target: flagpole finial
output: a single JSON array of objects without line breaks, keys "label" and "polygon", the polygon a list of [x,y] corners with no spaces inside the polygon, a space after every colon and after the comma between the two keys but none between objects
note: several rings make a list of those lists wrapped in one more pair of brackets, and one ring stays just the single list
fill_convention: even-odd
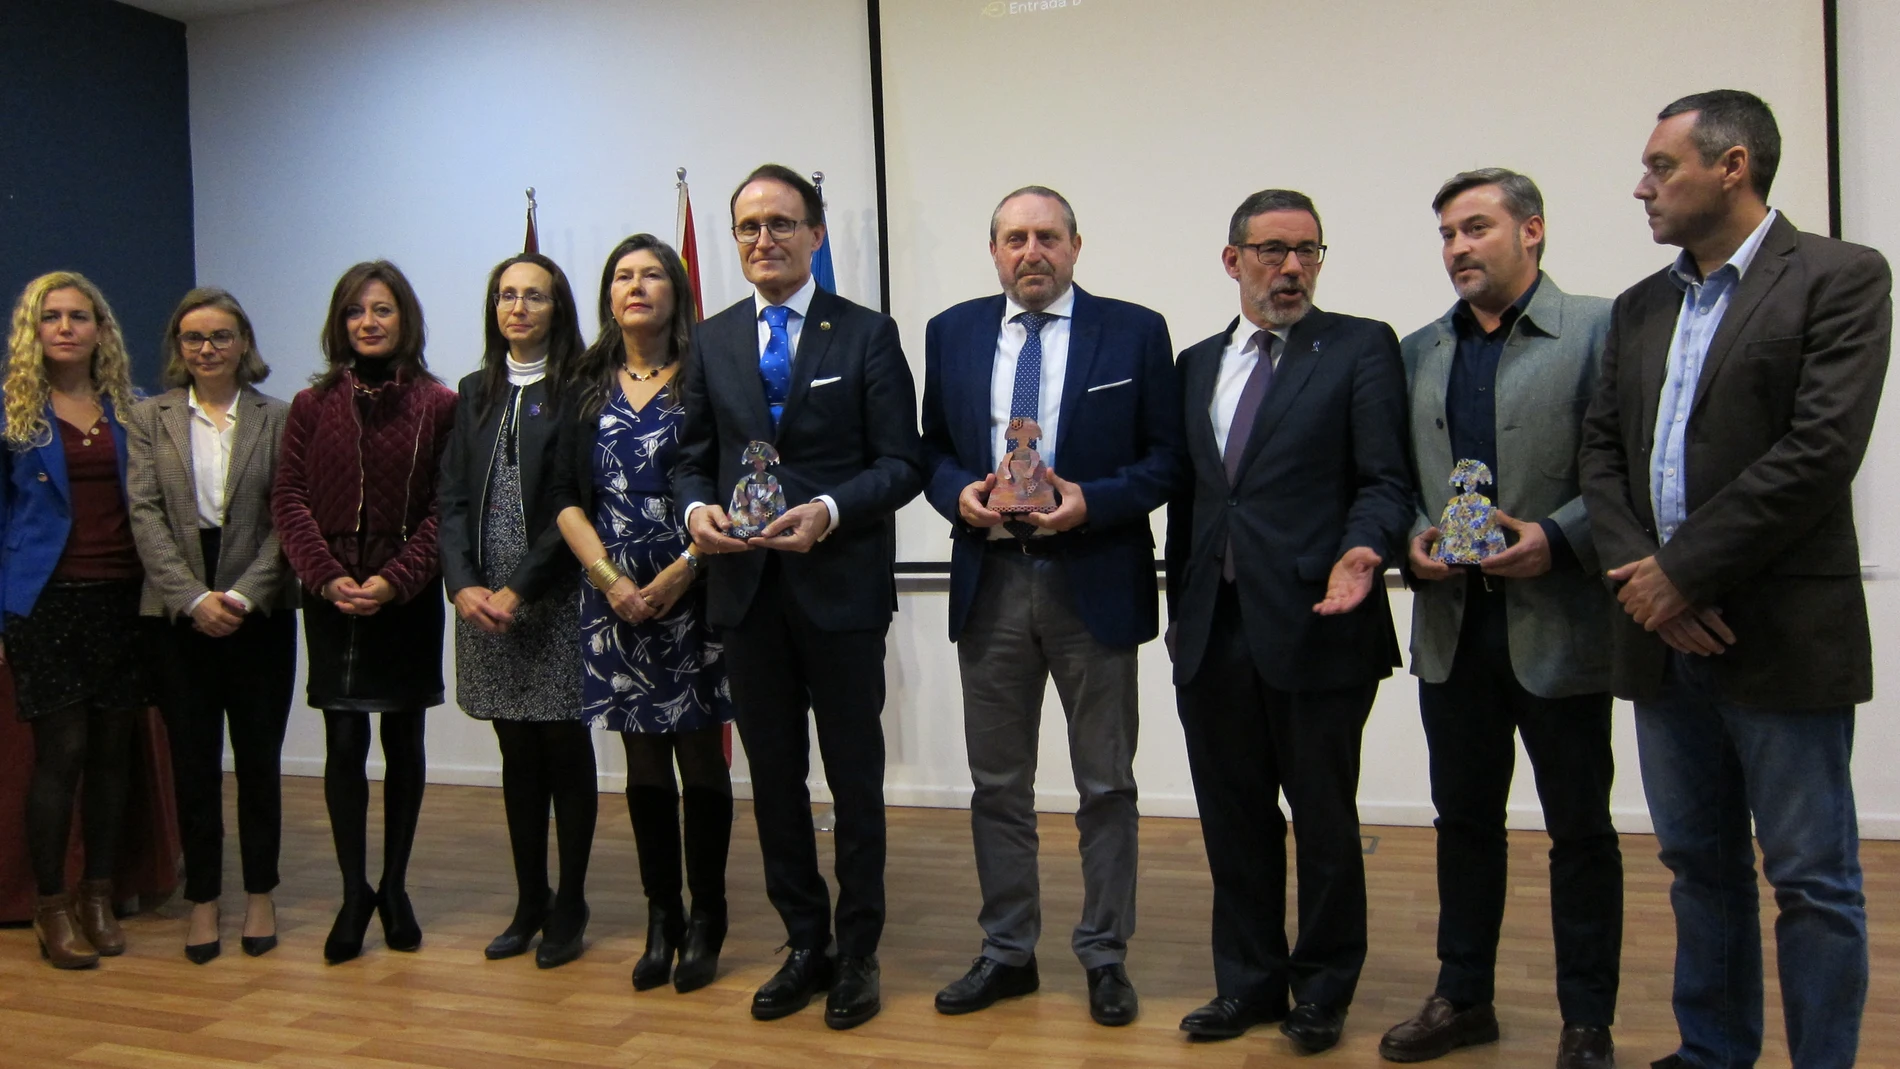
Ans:
[{"label": "flagpole finial", "polygon": [[529,187],[525,190],[525,194],[531,208],[536,205],[536,193],[534,187]]},{"label": "flagpole finial", "polygon": [[676,169],[677,180],[681,183],[686,182],[687,169],[682,166]]},{"label": "flagpole finial", "polygon": [[814,171],[811,176],[814,186],[822,186],[824,179],[824,173],[821,171]]}]

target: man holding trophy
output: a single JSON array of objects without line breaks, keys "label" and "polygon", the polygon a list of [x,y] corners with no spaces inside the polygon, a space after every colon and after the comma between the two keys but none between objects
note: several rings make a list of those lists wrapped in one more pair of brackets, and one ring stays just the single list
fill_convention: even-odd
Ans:
[{"label": "man holding trophy", "polygon": [[1087,973],[1092,1019],[1103,1025],[1126,1025],[1137,1017],[1137,997],[1122,965],[1135,921],[1137,814],[1132,762],[1137,740],[1136,650],[1158,631],[1158,599],[1149,513],[1166,500],[1180,457],[1179,418],[1168,333],[1161,315],[1136,305],[1092,296],[1071,283],[1081,241],[1069,202],[1052,190],[1031,185],[1007,195],[992,214],[990,248],[1004,293],[962,303],[931,319],[926,331],[926,379],[922,414],[927,500],[953,524],[949,632],[958,647],[967,749],[974,786],[971,819],[982,904],[983,949],[969,972],[936,996],[943,1014],[969,1013],[1038,989],[1035,945],[1041,928],[1034,787],[1043,696],[1052,676],[1062,700],[1076,785],[1086,898],[1070,944]]},{"label": "man holding trophy", "polygon": [[1552,844],[1550,875],[1558,995],[1564,1023],[1557,1063],[1561,1069],[1610,1066],[1622,927],[1622,869],[1617,837],[1608,812],[1612,777],[1609,629],[1614,605],[1601,580],[1575,464],[1584,412],[1596,383],[1610,316],[1610,301],[1565,294],[1539,268],[1545,240],[1542,197],[1530,178],[1500,168],[1457,174],[1434,197],[1445,267],[1460,299],[1446,315],[1403,340],[1418,509],[1408,557],[1415,590],[1412,647],[1436,809],[1440,972],[1435,991],[1417,1015],[1389,1030],[1379,1048],[1389,1061],[1423,1061],[1500,1036],[1492,1005],[1496,953],[1506,894],[1506,807],[1519,735],[1529,756]]}]

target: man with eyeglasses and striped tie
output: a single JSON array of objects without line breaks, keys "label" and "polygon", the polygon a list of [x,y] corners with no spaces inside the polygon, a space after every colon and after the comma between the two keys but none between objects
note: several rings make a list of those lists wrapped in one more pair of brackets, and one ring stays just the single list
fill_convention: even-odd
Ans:
[{"label": "man with eyeglasses and striped tie", "polygon": [[[1271,188],[1247,197],[1232,216],[1222,262],[1239,285],[1240,315],[1224,331],[1186,350],[1178,360],[1189,471],[1170,502],[1167,543],[1169,634],[1180,715],[1214,884],[1213,944],[1217,997],[1182,1020],[1181,1030],[1205,1039],[1236,1037],[1255,1024],[1277,1021],[1302,1052],[1328,1050],[1340,1037],[1366,953],[1366,896],[1356,800],[1362,734],[1378,685],[1401,662],[1382,575],[1401,558],[1413,510],[1407,455],[1405,382],[1395,332],[1383,322],[1321,311],[1311,303],[1326,250],[1317,209],[1303,193]],[[1289,951],[1285,934],[1286,825],[1277,802],[1284,790],[1297,828],[1298,939]]]}]

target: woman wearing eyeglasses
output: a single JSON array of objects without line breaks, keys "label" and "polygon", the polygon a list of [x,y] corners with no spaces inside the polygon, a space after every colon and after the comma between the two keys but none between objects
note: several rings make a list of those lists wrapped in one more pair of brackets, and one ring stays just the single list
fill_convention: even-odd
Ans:
[{"label": "woman wearing eyeglasses", "polygon": [[232,294],[202,287],[185,294],[163,335],[165,393],[137,404],[127,420],[130,522],[146,572],[140,611],[166,621],[158,638],[160,701],[169,740],[186,874],[185,898],[193,904],[183,951],[199,965],[218,957],[222,858],[222,756],[227,718],[238,789],[238,829],[247,902],[241,945],[247,955],[259,956],[277,945],[272,891],[277,884],[281,817],[280,757],[294,685],[297,599],[270,515],[270,496],[288,404],[255,389],[270,372],[255,344],[250,320]]},{"label": "woman wearing eyeglasses", "polygon": [[[125,951],[125,936],[113,914],[113,879],[127,807],[135,716],[153,697],[139,624],[141,568],[129,526],[124,485],[127,452],[120,417],[134,406],[128,359],[118,323],[99,288],[78,273],[60,271],[30,281],[15,304],[4,390],[4,449],[0,449],[0,529],[7,550],[0,558],[4,613],[0,655],[11,668],[18,716],[32,728],[35,761],[24,810],[27,845],[38,893],[33,922],[42,956],[59,969],[85,968]],[[67,844],[82,779],[85,868],[75,893],[67,896]]]},{"label": "woman wearing eyeglasses", "polygon": [[[561,469],[554,495],[558,526],[589,578],[581,606],[584,710],[623,736],[628,768],[627,800],[649,912],[646,950],[631,974],[636,991],[672,982],[678,992],[688,992],[714,980],[726,928],[725,871],[733,812],[722,725],[733,717],[722,650],[704,619],[703,596],[695,585],[699,565],[689,548],[669,479],[679,456],[683,364],[692,359],[693,307],[689,278],[675,250],[648,233],[621,241],[605,262],[599,290],[600,333],[573,378],[571,414],[562,423]],[[693,909],[689,917],[682,901],[682,844]]]},{"label": "woman wearing eyeglasses", "polygon": [[[395,264],[374,260],[346,270],[333,291],[322,337],[328,368],[294,398],[288,414],[272,501],[273,518],[290,565],[303,586],[304,629],[309,661],[306,701],[324,712],[326,751],[324,790],[343,887],[343,901],[323,949],[331,965],[358,957],[371,915],[379,913],[388,949],[416,951],[423,935],[406,891],[406,875],[425,784],[424,720],[426,708],[443,702],[442,654],[445,619],[437,555],[437,493],[439,459],[452,427],[457,396],[426,369],[422,309],[409,282]],[[371,714],[379,714],[384,773],[383,872],[374,890],[366,876],[368,787],[365,766],[371,741]]]},{"label": "woman wearing eyeglasses", "polygon": [[[521,955],[541,933],[535,964],[552,968],[579,957],[588,916],[584,888],[598,807],[595,753],[580,707],[579,571],[554,522],[550,484],[556,456],[555,392],[584,349],[570,284],[556,263],[535,253],[503,260],[489,275],[484,306],[485,349],[480,368],[459,383],[456,423],[445,454],[441,485],[441,564],[447,590],[455,608],[457,701],[467,715],[493,723],[501,753],[503,795],[518,891],[514,919],[484,950],[490,960]],[[548,881],[548,816],[551,805],[558,830],[559,894],[552,894]]]}]

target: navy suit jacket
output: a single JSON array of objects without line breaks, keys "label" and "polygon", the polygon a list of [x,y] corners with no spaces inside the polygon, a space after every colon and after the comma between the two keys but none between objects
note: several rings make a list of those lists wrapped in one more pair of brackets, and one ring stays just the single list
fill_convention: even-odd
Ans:
[{"label": "navy suit jacket", "polygon": [[[1180,412],[1167,327],[1160,314],[1132,303],[1096,297],[1077,287],[1054,455],[1056,474],[1080,486],[1087,506],[1087,522],[1063,535],[1062,559],[1077,614],[1092,636],[1107,646],[1133,646],[1156,637],[1158,629],[1158,597],[1149,514],[1166,501],[1182,460]],[[992,416],[992,374],[1005,298],[999,294],[958,304],[933,318],[927,326],[923,425],[928,501],[952,523],[949,633],[953,642],[960,636],[977,589],[989,529],[971,527],[960,519],[957,497],[967,485],[996,470]]]},{"label": "navy suit jacket", "polygon": [[1243,626],[1257,673],[1273,688],[1286,691],[1328,690],[1362,685],[1386,678],[1401,659],[1382,577],[1357,609],[1335,616],[1319,616],[1311,608],[1323,599],[1332,567],[1347,550],[1361,545],[1377,551],[1388,565],[1401,559],[1415,507],[1407,449],[1407,398],[1396,334],[1383,322],[1313,310],[1293,325],[1269,391],[1246,441],[1237,480],[1228,480],[1209,412],[1224,350],[1239,322],[1183,352],[1179,361],[1189,466],[1169,509],[1167,556],[1170,619],[1176,625],[1175,680],[1179,686],[1193,681],[1206,651],[1225,556],[1231,543]]},{"label": "navy suit jacket", "polygon": [[[52,436],[46,444],[16,450],[0,444],[0,465],[4,465],[4,478],[0,478],[0,532],[4,532],[4,549],[0,551],[0,608],[7,614],[28,615],[66,548],[72,521],[69,478],[56,415],[49,404],[45,413]],[[122,497],[126,483],[127,437],[109,398],[101,395],[100,400],[115,443]],[[5,620],[0,614],[0,631]]]},{"label": "navy suit jacket", "polygon": [[760,378],[756,297],[746,298],[701,323],[685,378],[679,459],[672,474],[675,499],[681,509],[696,501],[728,508],[734,487],[748,470],[741,457],[750,441],[772,442],[782,462],[769,470],[782,485],[788,507],[830,495],[838,508],[838,524],[806,554],[761,549],[708,557],[708,620],[717,627],[740,625],[764,575],[766,553],[780,553],[783,576],[800,607],[822,631],[868,630],[887,627],[895,605],[895,511],[918,494],[922,481],[914,383],[892,318],[820,289],[813,296],[792,363],[790,392],[775,431]]}]

